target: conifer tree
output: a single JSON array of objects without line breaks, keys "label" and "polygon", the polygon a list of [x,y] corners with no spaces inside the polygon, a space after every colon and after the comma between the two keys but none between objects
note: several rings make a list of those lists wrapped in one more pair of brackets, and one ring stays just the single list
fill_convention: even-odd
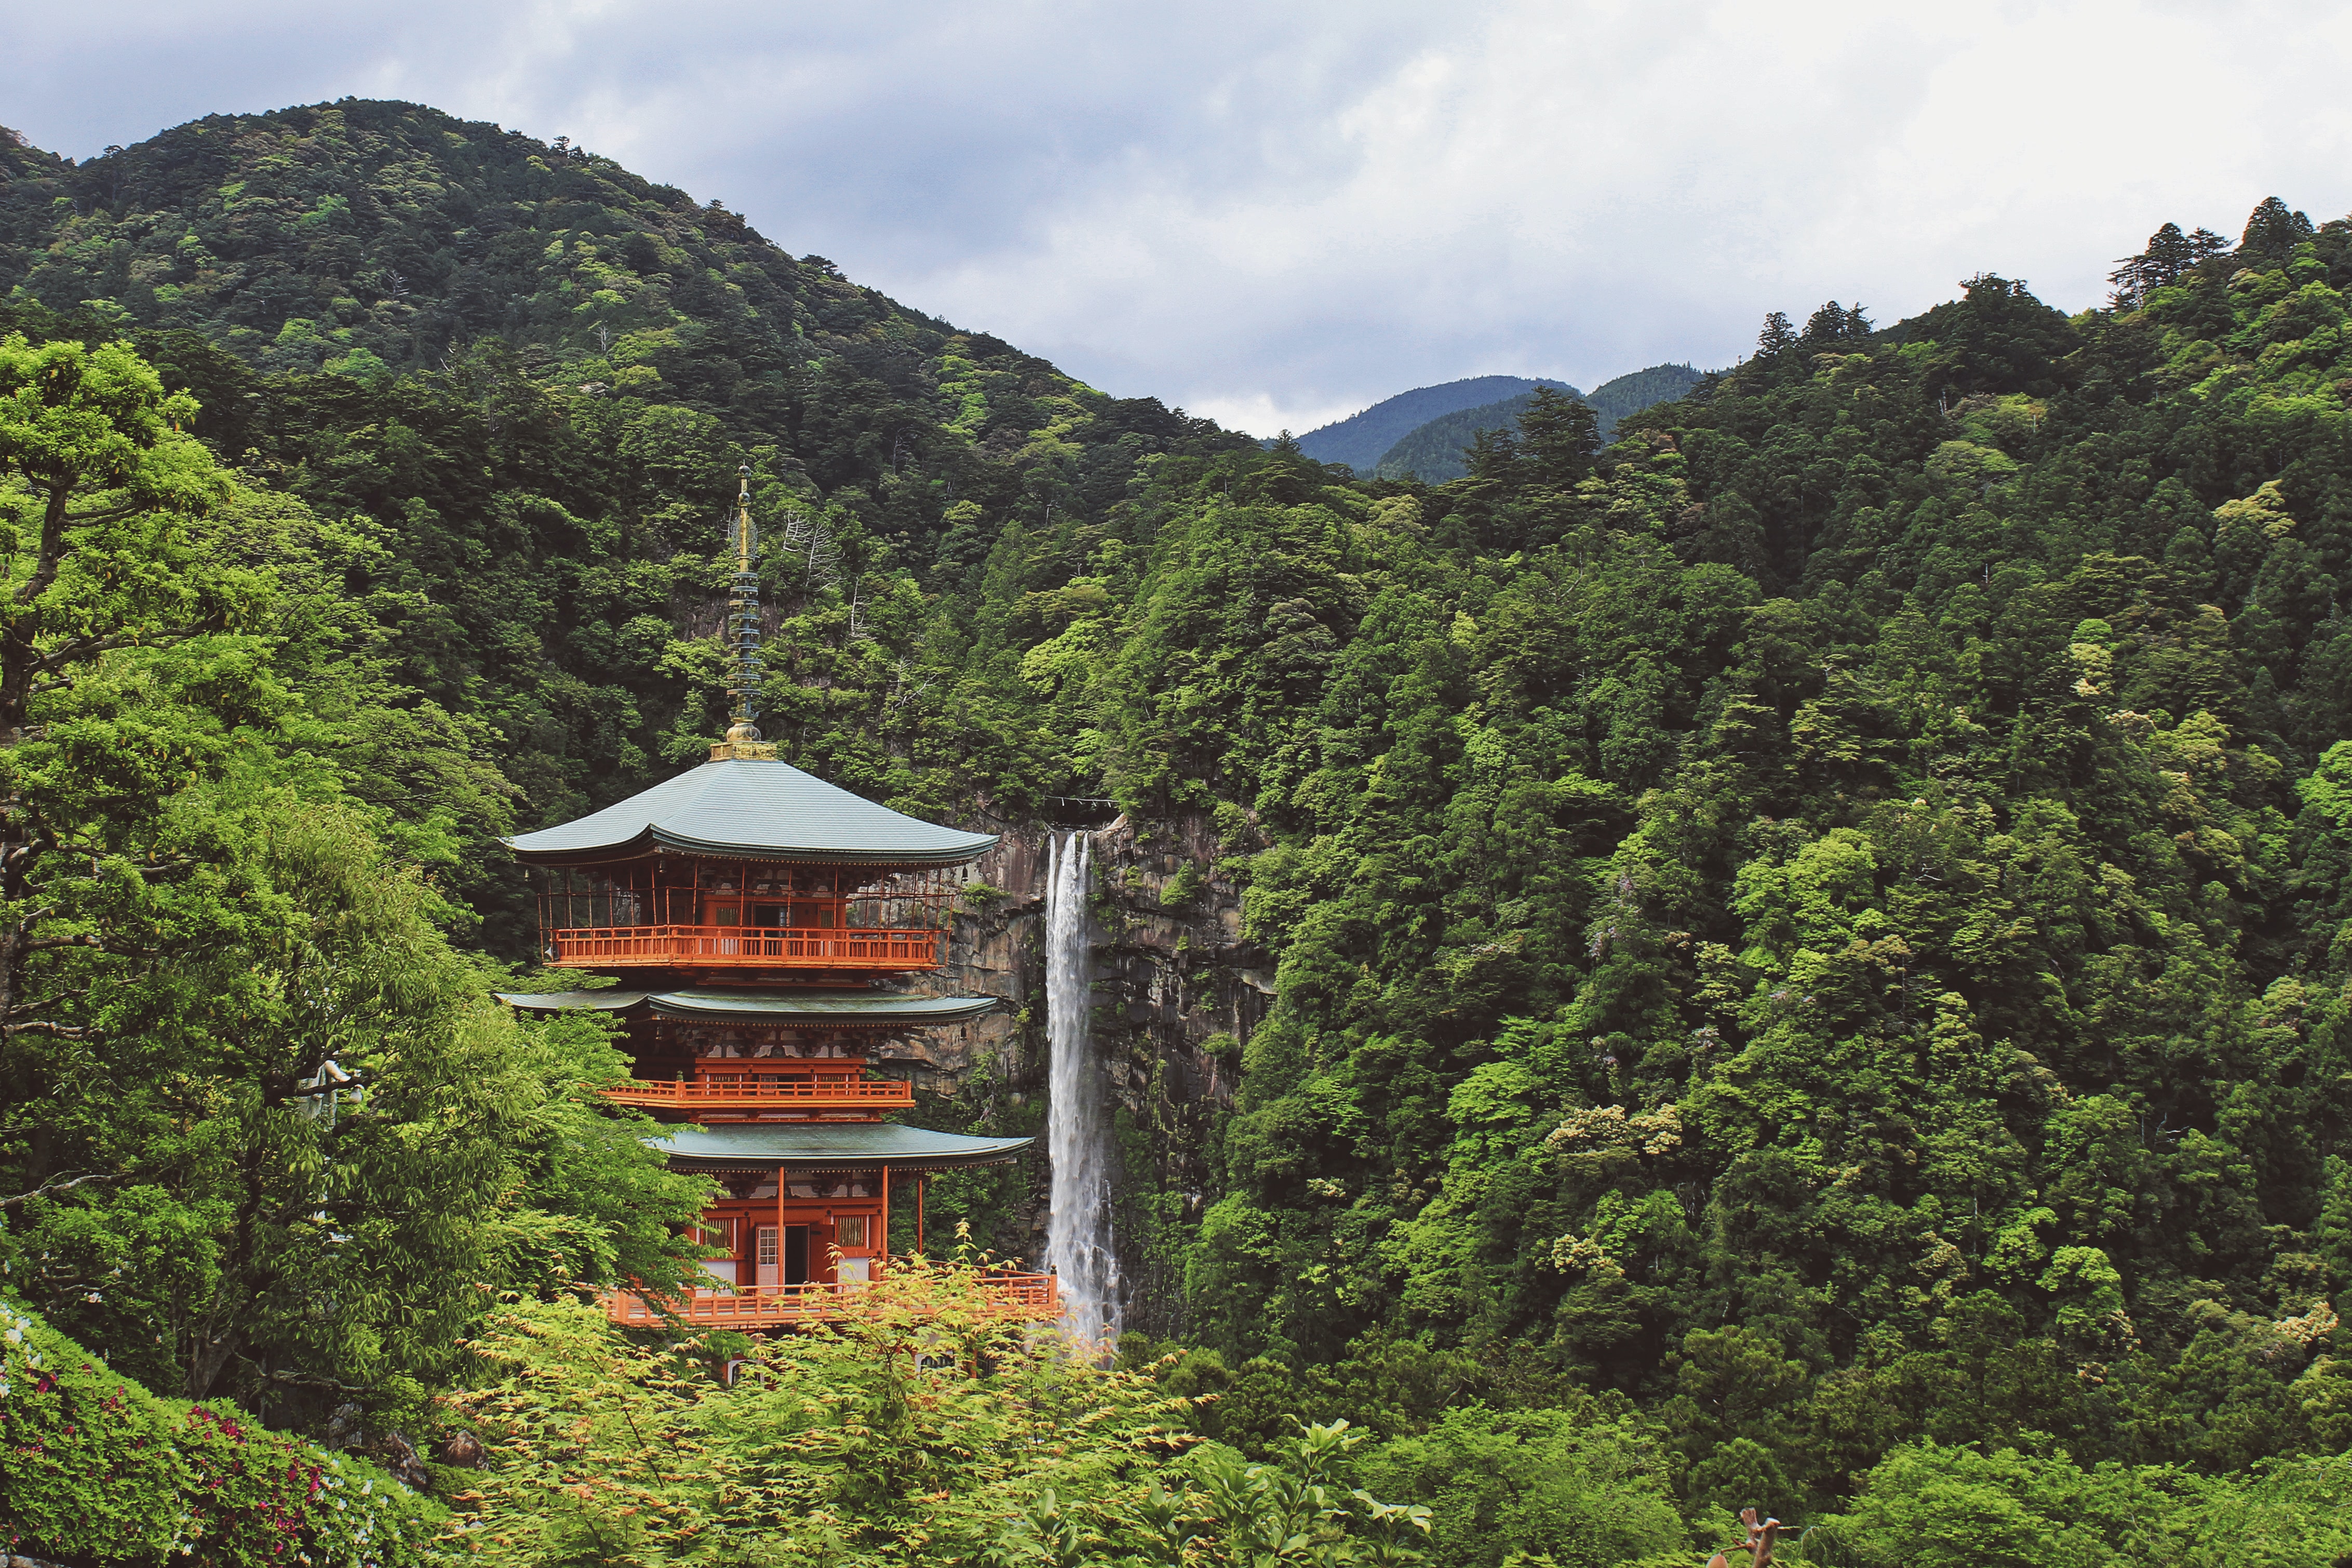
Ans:
[{"label": "conifer tree", "polygon": [[2109,275],[2112,307],[2118,309],[2137,309],[2153,289],[2173,284],[2202,257],[2192,241],[2175,224],[2168,222],[2151,236],[2144,252],[2121,260],[2116,270]]},{"label": "conifer tree", "polygon": [[2238,248],[2240,255],[2250,262],[2284,264],[2297,246],[2310,239],[2315,231],[2309,216],[2299,211],[2289,210],[2281,199],[2272,195],[2258,204],[2250,215]]},{"label": "conifer tree", "polygon": [[1518,438],[1507,429],[1481,429],[1475,434],[1472,444],[1464,449],[1470,476],[1475,478],[1508,482],[1514,479],[1520,459]]},{"label": "conifer tree", "polygon": [[1589,404],[1548,387],[1538,388],[1530,404],[1519,416],[1519,450],[1532,483],[1545,488],[1567,490],[1590,474],[1601,444],[1597,413]]}]

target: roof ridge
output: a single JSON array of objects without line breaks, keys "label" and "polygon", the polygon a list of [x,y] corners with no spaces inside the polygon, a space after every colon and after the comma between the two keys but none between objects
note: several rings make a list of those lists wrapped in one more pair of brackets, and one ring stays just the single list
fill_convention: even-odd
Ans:
[{"label": "roof ridge", "polygon": [[630,797],[567,822],[506,838],[505,844],[520,858],[554,862],[666,845],[693,852],[815,862],[947,866],[971,862],[995,847],[999,836],[967,832],[900,812],[781,759],[729,758],[709,760]]}]

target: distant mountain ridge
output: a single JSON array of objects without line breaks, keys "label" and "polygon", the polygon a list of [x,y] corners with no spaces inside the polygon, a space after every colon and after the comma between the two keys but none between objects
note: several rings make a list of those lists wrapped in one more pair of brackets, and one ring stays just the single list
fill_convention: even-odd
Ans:
[{"label": "distant mountain ridge", "polygon": [[1607,438],[1617,421],[1660,402],[1679,400],[1706,378],[1688,362],[1665,362],[1612,379],[1584,397],[1601,416],[1602,437]]},{"label": "distant mountain ridge", "polygon": [[1579,389],[1559,381],[1498,374],[1476,377],[1408,391],[1384,400],[1344,420],[1323,426],[1297,438],[1302,453],[1320,462],[1347,464],[1361,474],[1370,474],[1390,449],[1411,432],[1434,419],[1466,409],[1484,406],[1532,393],[1540,385],[1580,397]]},{"label": "distant mountain ridge", "polygon": [[[1410,431],[1380,456],[1373,471],[1381,478],[1416,477],[1429,484],[1442,484],[1467,473],[1464,451],[1481,431],[1510,428],[1535,397],[1531,388],[1514,396],[1443,414]],[[1606,441],[1618,421],[1659,402],[1678,400],[1705,377],[1690,364],[1666,363],[1616,377],[1588,394],[1578,394],[1598,413],[1601,434]]]}]

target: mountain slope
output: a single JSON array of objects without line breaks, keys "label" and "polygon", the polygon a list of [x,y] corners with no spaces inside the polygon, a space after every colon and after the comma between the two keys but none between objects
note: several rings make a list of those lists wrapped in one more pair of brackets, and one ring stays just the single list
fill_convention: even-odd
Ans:
[{"label": "mountain slope", "polygon": [[1576,395],[1576,388],[1553,380],[1490,374],[1413,390],[1389,398],[1347,419],[1319,428],[1297,438],[1301,452],[1320,462],[1345,463],[1360,474],[1370,474],[1391,446],[1414,428],[1440,416],[1531,392],[1540,385]]},{"label": "mountain slope", "polygon": [[531,378],[706,412],[730,433],[777,443],[782,467],[824,494],[854,487],[879,510],[874,523],[911,564],[930,565],[953,498],[977,498],[987,510],[1040,460],[1056,467],[1103,442],[1139,434],[1149,447],[1215,436],[1214,426],[1174,417],[1150,399],[1120,404],[983,333],[963,332],[848,281],[823,256],[791,257],[715,200],[702,204],[602,158],[413,104],[351,99],[263,114],[208,117],[79,165],[18,145],[0,145],[0,288],[68,314],[85,305],[152,335],[188,329],[265,373],[332,372],[368,384],[396,371],[437,369],[482,342],[504,345]]},{"label": "mountain slope", "polygon": [[1480,432],[1509,430],[1533,401],[1533,392],[1524,392],[1507,399],[1444,414],[1413,429],[1381,455],[1373,471],[1381,479],[1415,478],[1433,486],[1462,477],[1467,471],[1465,452]]},{"label": "mountain slope", "polygon": [[[1512,397],[1443,415],[1408,433],[1380,457],[1374,470],[1382,478],[1417,477],[1428,484],[1443,484],[1466,473],[1464,452],[1480,431],[1509,429],[1533,400],[1532,389]],[[1705,379],[1693,366],[1664,364],[1617,377],[1588,394],[1575,394],[1597,411],[1601,439],[1609,439],[1618,421],[1659,402],[1679,398]]]},{"label": "mountain slope", "polygon": [[[392,632],[396,677],[422,700],[494,725],[500,765],[526,790],[525,827],[628,794],[714,727],[710,643],[725,594],[716,556],[737,465],[749,465],[762,519],[812,518],[824,538],[799,559],[770,558],[772,615],[838,615],[853,638],[775,661],[784,688],[826,690],[789,726],[836,753],[835,778],[911,805],[961,771],[926,715],[955,685],[921,672],[923,593],[980,578],[1006,533],[1099,524],[1150,457],[1250,448],[1252,442],[1146,400],[1112,400],[986,334],[961,331],[848,280],[820,256],[790,257],[716,202],[700,204],[605,161],[413,104],[346,100],[266,114],[208,117],[79,165],[0,137],[0,329],[100,338],[125,330],[205,407],[196,431],[229,459],[328,516],[362,519],[381,554],[352,570]],[[1019,779],[1030,770],[972,759],[982,775]],[[1017,727],[987,736],[985,749],[1022,744]]]},{"label": "mountain slope", "polygon": [[1664,363],[1612,379],[1583,397],[1598,413],[1604,439],[1612,433],[1615,423],[1658,403],[1680,399],[1705,380],[1704,374],[1688,363]]}]

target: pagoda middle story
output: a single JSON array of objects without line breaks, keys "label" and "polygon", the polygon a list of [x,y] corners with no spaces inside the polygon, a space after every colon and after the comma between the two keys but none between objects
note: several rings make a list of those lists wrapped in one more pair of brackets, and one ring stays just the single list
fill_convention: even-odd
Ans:
[{"label": "pagoda middle story", "polygon": [[[914,1105],[910,1082],[874,1071],[884,1040],[982,1017],[995,998],[917,996],[891,987],[944,963],[949,920],[966,869],[999,841],[908,817],[828,784],[782,761],[739,727],[708,761],[665,783],[577,821],[507,841],[535,883],[542,962],[612,977],[612,988],[502,998],[520,1009],[599,1009],[623,1023],[634,1081],[604,1092],[664,1122],[656,1145],[673,1169],[709,1175],[723,1193],[702,1216],[704,1239],[725,1254],[703,1265],[712,1280],[683,1300],[656,1301],[623,1291],[607,1303],[616,1321],[651,1322],[665,1316],[746,1328],[779,1327],[821,1316],[887,1269],[892,1212],[911,1207],[920,1250],[924,1182],[932,1171],[1013,1161],[1033,1140],[969,1137],[891,1120]],[[1006,1310],[1049,1318],[1059,1311],[1051,1275],[999,1274],[987,1286]]]}]

